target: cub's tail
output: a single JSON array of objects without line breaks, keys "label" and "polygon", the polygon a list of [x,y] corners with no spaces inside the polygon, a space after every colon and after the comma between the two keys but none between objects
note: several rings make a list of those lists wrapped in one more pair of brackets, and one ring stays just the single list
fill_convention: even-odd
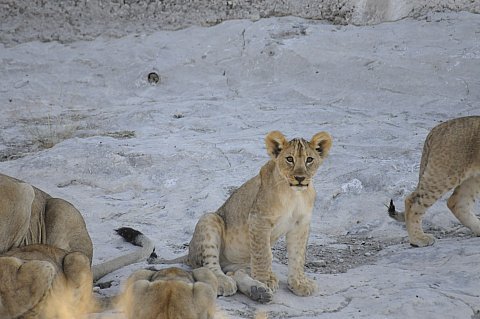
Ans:
[{"label": "cub's tail", "polygon": [[396,211],[396,209],[392,199],[391,198],[388,208],[388,213],[390,217],[397,221],[401,222],[405,222],[405,213]]},{"label": "cub's tail", "polygon": [[188,255],[184,255],[173,259],[163,259],[158,257],[154,249],[153,251],[147,260],[148,264],[187,264],[188,259]]},{"label": "cub's tail", "polygon": [[109,273],[131,264],[148,258],[154,251],[154,244],[149,238],[139,231],[128,227],[123,227],[115,230],[115,231],[128,242],[141,248],[135,251],[115,258],[96,265],[92,266],[93,278],[96,281]]}]

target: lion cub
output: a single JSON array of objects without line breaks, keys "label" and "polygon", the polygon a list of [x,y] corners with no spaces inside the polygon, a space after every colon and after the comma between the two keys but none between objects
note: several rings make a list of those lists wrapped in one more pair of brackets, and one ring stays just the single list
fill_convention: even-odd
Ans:
[{"label": "lion cub", "polygon": [[203,268],[194,269],[192,273],[178,268],[173,267],[156,271],[152,270],[139,270],[135,272],[128,278],[125,289],[119,300],[119,308],[124,309],[127,319],[134,319],[138,318],[147,319],[154,319],[159,318],[168,319],[172,318],[193,319],[213,319],[215,315],[216,311],[215,303],[217,295],[217,279],[209,269]]},{"label": "lion cub", "polygon": [[454,191],[447,203],[448,207],[461,223],[472,230],[476,235],[480,237],[480,222],[472,210],[476,198],[480,192],[480,116],[469,116],[450,120],[434,127],[428,135],[424,144],[420,167],[419,180],[417,187],[405,200],[405,213],[396,211],[392,201],[389,208],[389,215],[399,221],[405,221],[411,245],[421,247],[434,244],[434,237],[423,232],[422,227],[422,218],[426,210],[447,192],[454,188]]},{"label": "lion cub", "polygon": [[[331,148],[332,140],[328,133],[322,132],[315,134],[310,141],[299,138],[288,141],[279,131],[273,131],[266,136],[265,140],[267,151],[271,158],[260,170],[259,174],[248,181],[235,191],[225,203],[215,212],[202,216],[196,226],[189,248],[189,255],[175,261],[183,261],[194,268],[205,267],[211,270],[218,278],[218,293],[225,296],[234,294],[238,289],[252,299],[261,302],[271,302],[273,293],[278,287],[278,280],[272,269],[272,247],[281,236],[286,235],[288,258],[288,287],[294,293],[301,296],[311,295],[317,287],[315,281],[306,277],[304,273],[305,254],[312,212],[316,194],[312,179]],[[151,263],[162,263],[167,261],[150,258]]]}]

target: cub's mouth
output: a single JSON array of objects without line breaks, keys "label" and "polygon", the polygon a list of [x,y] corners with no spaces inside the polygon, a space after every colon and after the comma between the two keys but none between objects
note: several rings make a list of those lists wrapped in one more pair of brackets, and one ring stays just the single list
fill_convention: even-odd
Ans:
[{"label": "cub's mouth", "polygon": [[289,183],[290,187],[301,188],[305,188],[309,186],[309,184],[308,183],[304,184],[300,184],[300,183],[297,184]]}]

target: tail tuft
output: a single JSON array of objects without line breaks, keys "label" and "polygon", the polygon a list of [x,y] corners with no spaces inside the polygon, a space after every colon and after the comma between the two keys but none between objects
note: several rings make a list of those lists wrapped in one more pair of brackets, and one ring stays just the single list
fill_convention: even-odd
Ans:
[{"label": "tail tuft", "polygon": [[146,259],[151,255],[154,250],[154,244],[149,238],[139,231],[136,230],[129,227],[121,227],[121,228],[114,230],[128,242],[134,245],[141,247],[141,249],[135,249],[135,251],[125,254],[92,266],[93,278],[94,276],[94,283],[107,274],[123,267]]},{"label": "tail tuft", "polygon": [[391,215],[395,215],[396,211],[395,204],[394,206],[393,199],[391,199],[390,202],[388,209],[388,212],[391,217],[394,217]]},{"label": "tail tuft", "polygon": [[186,264],[188,260],[188,255],[184,255],[173,259],[166,259],[158,258],[157,254],[153,251],[148,259],[147,257],[147,263],[152,264]]},{"label": "tail tuft", "polygon": [[154,259],[158,258],[158,256],[155,251],[155,247],[148,259]]},{"label": "tail tuft", "polygon": [[399,212],[397,211],[393,202],[393,200],[391,200],[389,205],[388,208],[388,215],[393,219],[400,222],[405,222],[405,213],[403,212]]},{"label": "tail tuft", "polygon": [[123,237],[126,241],[134,245],[139,246],[143,246],[142,237],[144,237],[143,233],[139,231],[129,227],[122,227],[115,230],[119,235]]}]

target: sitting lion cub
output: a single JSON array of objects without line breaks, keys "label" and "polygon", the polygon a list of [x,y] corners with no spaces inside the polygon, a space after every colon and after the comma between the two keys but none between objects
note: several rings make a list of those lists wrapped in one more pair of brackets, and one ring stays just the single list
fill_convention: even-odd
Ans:
[{"label": "sitting lion cub", "polygon": [[[189,255],[175,260],[175,262],[183,261],[194,268],[205,267],[211,270],[217,277],[219,294],[226,296],[234,294],[238,289],[252,299],[261,302],[271,302],[273,293],[278,287],[278,280],[272,269],[272,246],[281,236],[286,235],[288,258],[288,288],[299,296],[309,296],[316,290],[316,283],[304,275],[304,267],[306,248],[312,212],[316,194],[313,184],[313,177],[327,155],[332,145],[332,140],[329,134],[325,132],[316,133],[309,142],[303,139],[295,139],[288,141],[279,131],[273,131],[266,136],[265,141],[267,150],[271,158],[261,169],[259,174],[238,188],[217,212],[204,215],[197,224],[189,248]],[[150,263],[164,263],[169,261],[150,258]]]},{"label": "sitting lion cub", "polygon": [[425,141],[420,166],[419,180],[416,189],[405,200],[405,212],[397,212],[392,200],[388,211],[391,217],[399,221],[405,221],[411,245],[421,247],[434,244],[434,237],[423,232],[422,227],[422,218],[428,208],[434,204],[439,198],[452,189],[454,190],[447,203],[448,207],[461,223],[472,230],[476,235],[480,237],[480,222],[472,210],[476,198],[480,193],[480,115],[453,119],[438,125],[432,129]]},{"label": "sitting lion cub", "polygon": [[156,271],[152,270],[139,270],[133,273],[128,279],[124,291],[119,300],[119,308],[123,309],[128,319],[134,319],[138,318],[147,319],[154,319],[159,318],[168,319],[172,318],[193,319],[213,319],[215,315],[216,311],[215,303],[217,295],[217,279],[209,269],[203,268],[194,269],[192,273],[178,268],[168,268]]}]

